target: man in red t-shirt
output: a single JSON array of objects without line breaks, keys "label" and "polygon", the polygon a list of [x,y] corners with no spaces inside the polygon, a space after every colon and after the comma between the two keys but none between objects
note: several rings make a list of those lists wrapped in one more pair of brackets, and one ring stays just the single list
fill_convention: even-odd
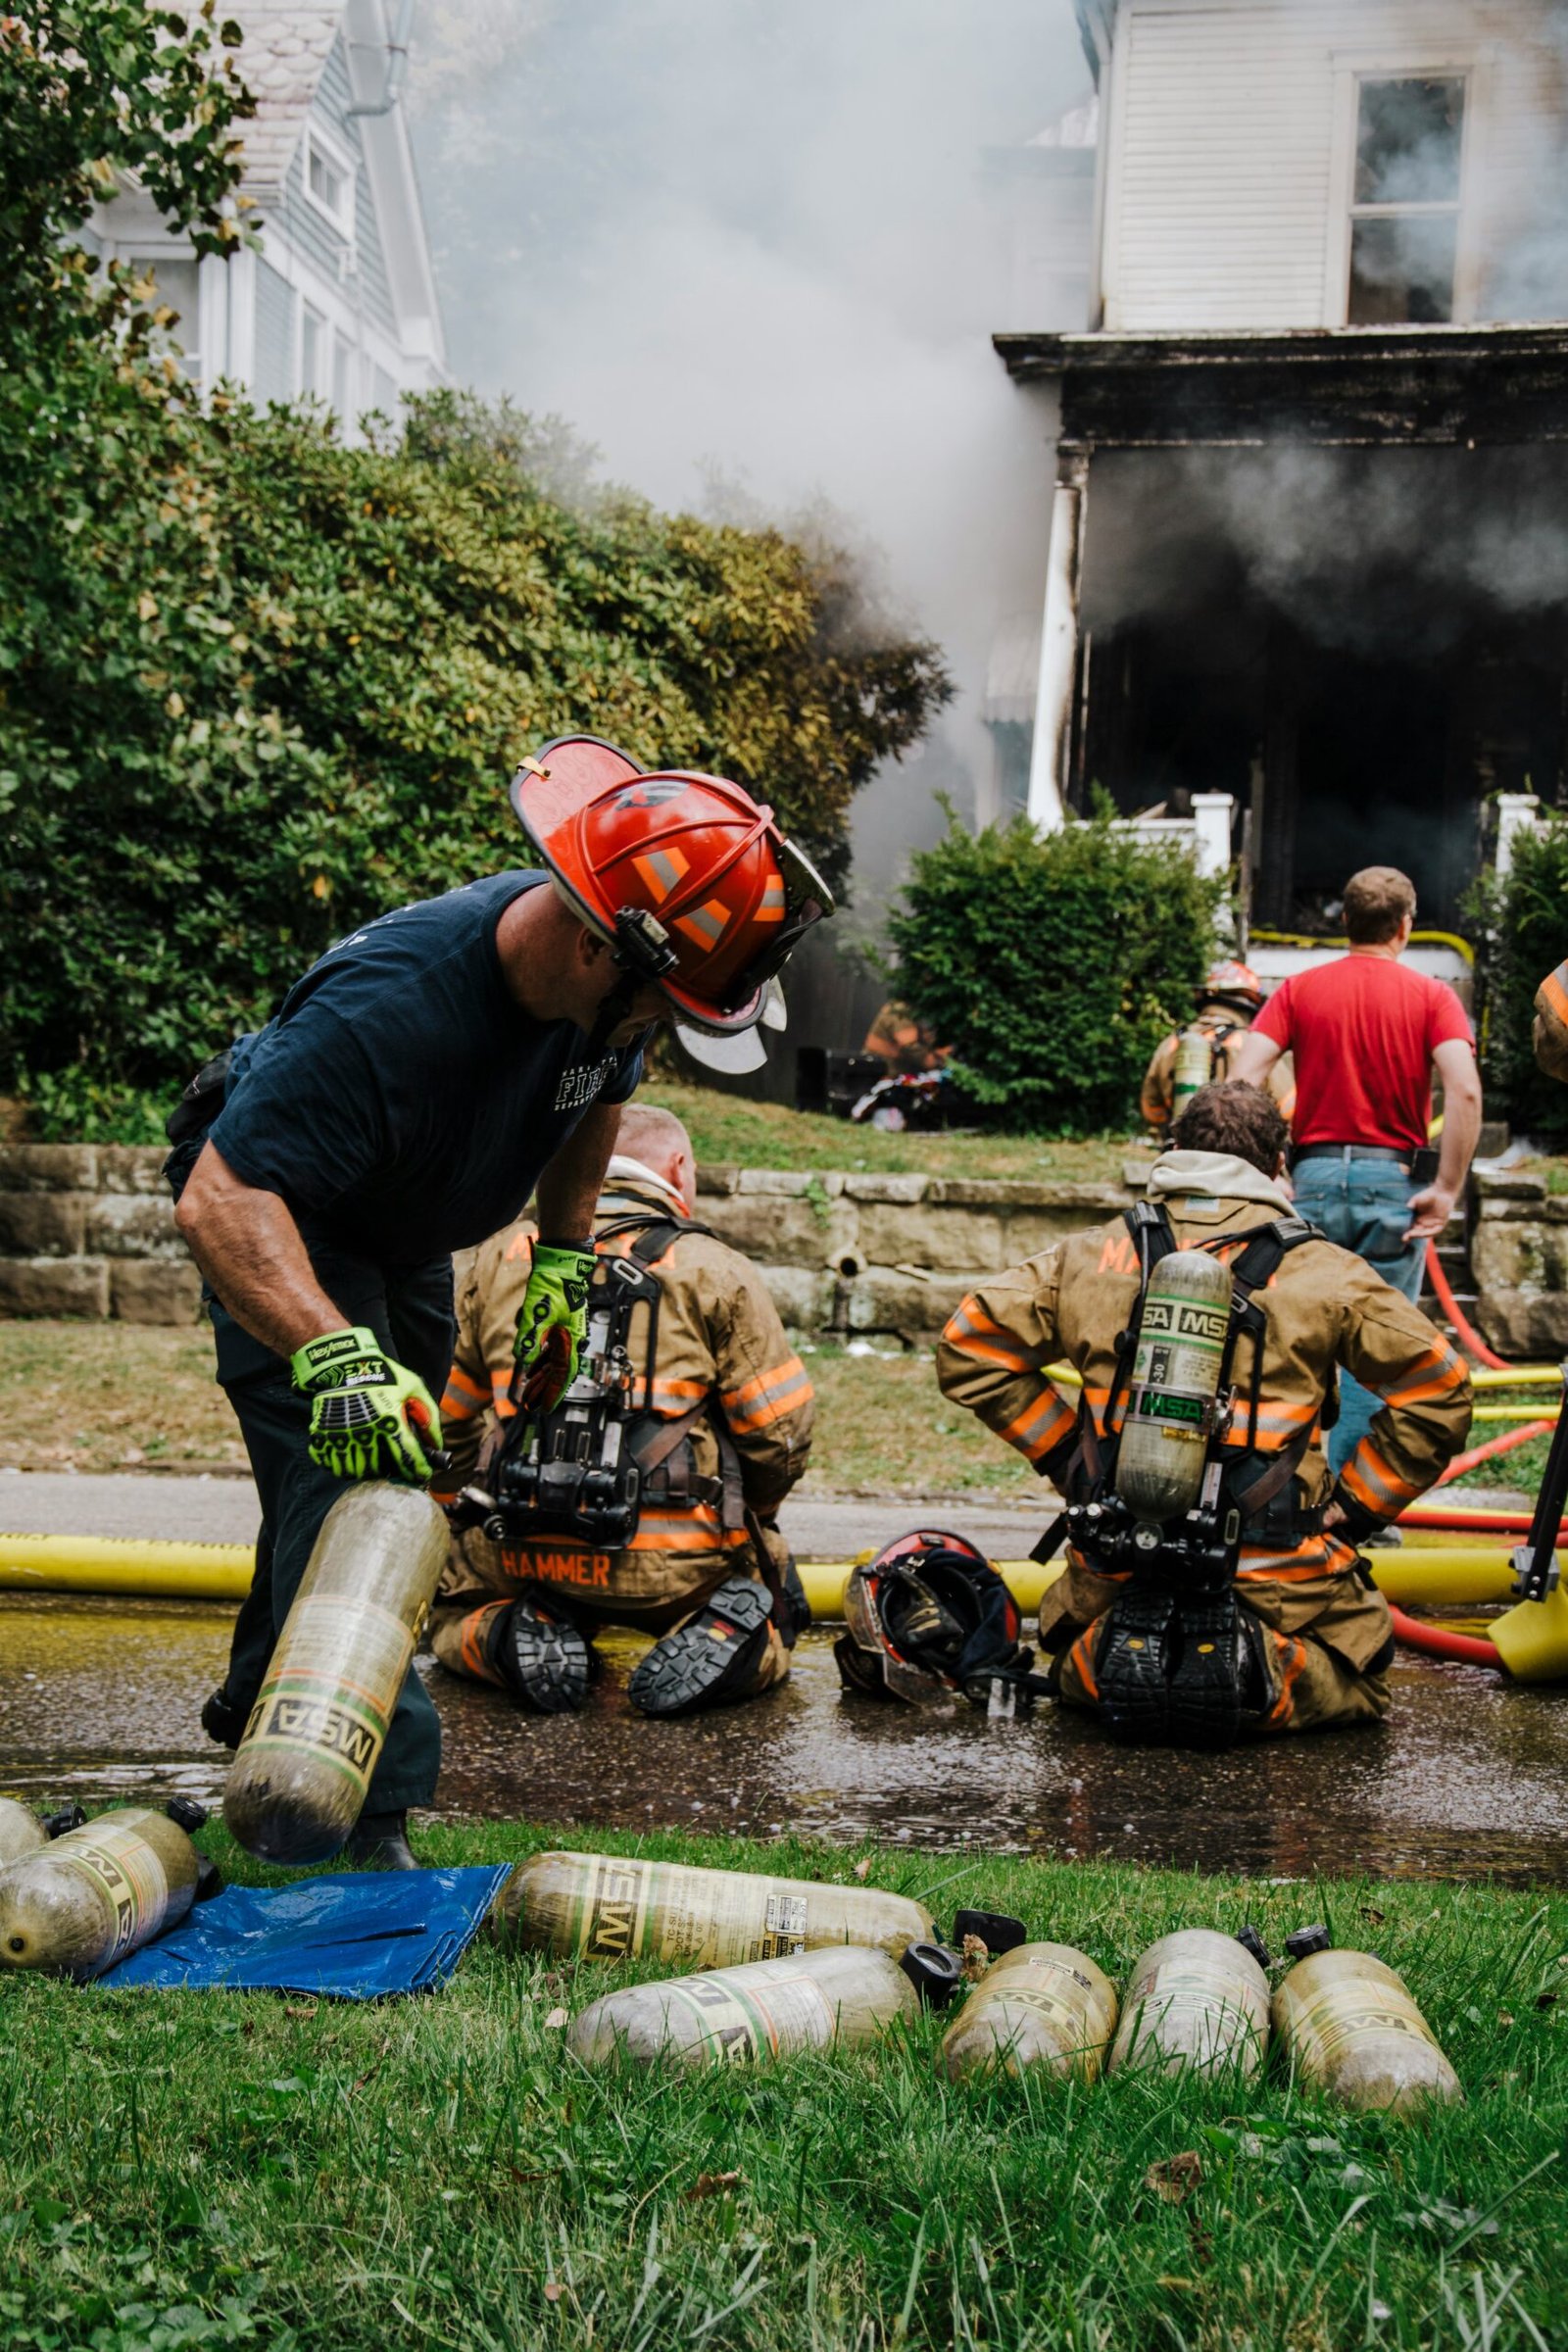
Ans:
[{"label": "man in red t-shirt", "polygon": [[[1234,1062],[1233,1077],[1260,1087],[1282,1052],[1295,1055],[1297,1090],[1292,1169],[1298,1212],[1341,1246],[1351,1249],[1411,1300],[1419,1298],[1427,1240],[1444,1231],[1460,1194],[1480,1132],[1482,1098],[1468,1017],[1451,988],[1399,963],[1413,928],[1416,893],[1399,870],[1379,865],[1353,874],[1344,895],[1348,955],[1284,980],[1260,1013]],[[1329,1441],[1329,1461],[1337,1473],[1370,1424],[1381,1400],[1348,1378],[1343,1383],[1340,1420]],[[1434,1072],[1444,1084],[1445,1114],[1437,1178],[1422,1189],[1412,1187],[1413,1157],[1426,1145]]]}]

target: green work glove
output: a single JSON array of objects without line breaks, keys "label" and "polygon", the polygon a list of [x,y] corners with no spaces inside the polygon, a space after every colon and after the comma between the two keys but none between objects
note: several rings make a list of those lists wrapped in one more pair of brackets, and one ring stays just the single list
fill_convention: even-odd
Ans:
[{"label": "green work glove", "polygon": [[441,1427],[435,1402],[418,1377],[385,1355],[373,1332],[362,1327],[326,1333],[296,1351],[290,1360],[294,1387],[313,1399],[308,1452],[316,1465],[345,1480],[383,1479],[420,1487],[428,1481],[441,1446]]},{"label": "green work glove", "polygon": [[514,1383],[514,1399],[529,1412],[549,1411],[576,1378],[579,1358],[587,1337],[587,1300],[596,1259],[593,1250],[534,1242],[528,1283],[518,1318],[514,1349],[516,1368]]}]

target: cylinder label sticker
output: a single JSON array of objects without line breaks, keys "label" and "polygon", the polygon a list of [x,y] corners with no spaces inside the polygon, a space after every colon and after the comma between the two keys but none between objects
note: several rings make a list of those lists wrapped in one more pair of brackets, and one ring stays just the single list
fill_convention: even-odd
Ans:
[{"label": "cylinder label sticker", "polygon": [[694,1970],[793,1955],[806,1948],[808,1897],[773,1888],[754,1878],[670,1864],[606,1857],[596,1858],[574,1910],[572,1947],[585,1958],[617,1960],[648,1955],[673,1967]]},{"label": "cylinder label sticker", "polygon": [[395,1613],[352,1594],[302,1594],[295,1601],[246,1731],[242,1750],[280,1749],[311,1755],[336,1768],[364,1801],[415,1647],[416,1631]]},{"label": "cylinder label sticker", "polygon": [[826,2047],[835,2037],[838,2011],[812,1978],[783,1974],[770,1981],[743,1987],[716,1978],[705,1981],[700,1977],[666,1987],[672,2013],[682,2010],[700,2024],[702,2044],[711,2065],[743,2063],[777,2054],[780,2048]]},{"label": "cylinder label sticker", "polygon": [[112,1950],[102,1965],[106,1968],[124,1954],[133,1941],[144,1942],[157,1934],[170,1904],[171,1888],[162,1860],[155,1849],[132,1825],[108,1825],[95,1829],[90,1842],[73,1843],[69,1849],[71,1863],[96,1883],[114,1913],[116,1929]]}]

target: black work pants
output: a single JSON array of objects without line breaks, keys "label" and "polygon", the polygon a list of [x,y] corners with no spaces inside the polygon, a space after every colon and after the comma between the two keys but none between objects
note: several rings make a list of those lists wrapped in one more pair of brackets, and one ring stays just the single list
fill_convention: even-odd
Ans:
[{"label": "black work pants", "polygon": [[[345,1483],[314,1464],[308,1450],[310,1400],[293,1388],[288,1365],[242,1330],[216,1300],[210,1300],[217,1347],[218,1375],[240,1423],[263,1511],[253,1582],[234,1628],[225,1689],[232,1704],[248,1714],[259,1693],[274,1642],[294,1598],[324,1516],[345,1491]],[[317,1277],[349,1325],[368,1327],[389,1355],[417,1374],[437,1398],[443,1392],[455,1346],[451,1259],[389,1270],[314,1242],[308,1244]],[[367,1796],[367,1812],[399,1811],[432,1802],[440,1765],[440,1719],[412,1664]]]}]

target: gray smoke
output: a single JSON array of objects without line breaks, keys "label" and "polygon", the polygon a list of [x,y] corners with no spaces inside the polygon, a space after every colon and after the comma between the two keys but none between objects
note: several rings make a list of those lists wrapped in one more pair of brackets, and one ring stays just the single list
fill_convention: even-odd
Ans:
[{"label": "gray smoke", "polygon": [[965,805],[991,749],[977,714],[996,627],[1042,593],[1051,466],[1035,410],[1012,389],[988,341],[1013,300],[1005,230],[984,159],[1030,137],[1082,92],[1086,75],[1069,0],[425,0],[411,84],[422,182],[434,228],[454,374],[540,413],[558,412],[601,451],[604,471],[672,509],[802,517],[860,546],[886,610],[944,646],[960,694],[919,757],[868,787],[856,822],[856,870],[874,893],[906,843],[941,829],[932,791],[948,787]]}]

